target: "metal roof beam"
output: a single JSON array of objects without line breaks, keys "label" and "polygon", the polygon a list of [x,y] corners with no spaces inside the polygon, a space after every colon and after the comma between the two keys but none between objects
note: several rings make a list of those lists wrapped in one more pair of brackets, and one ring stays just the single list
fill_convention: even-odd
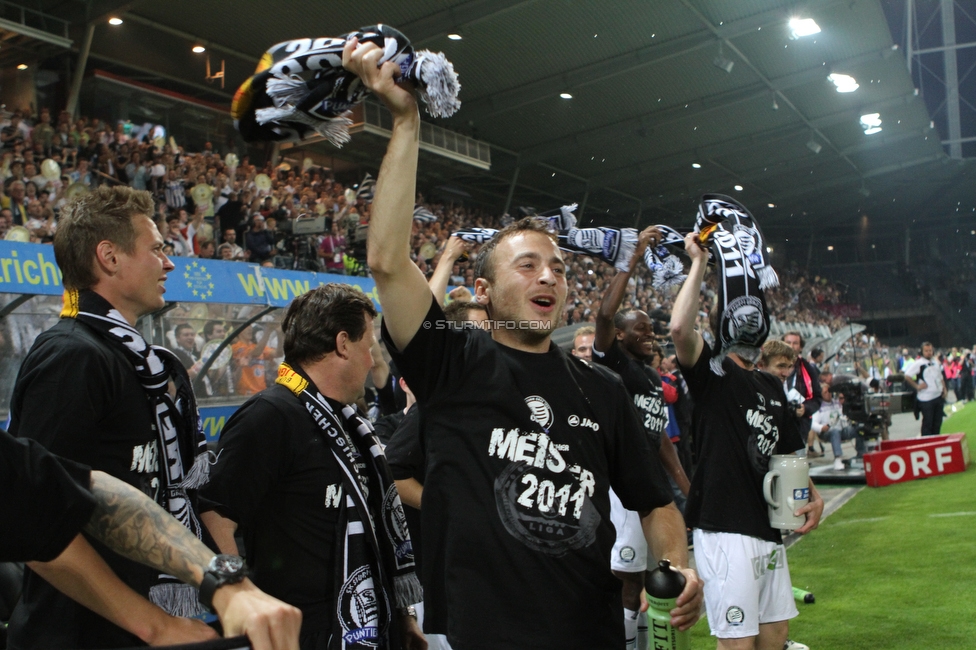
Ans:
[{"label": "metal roof beam", "polygon": [[[616,76],[631,73],[634,69],[666,61],[714,44],[717,40],[735,38],[754,31],[758,28],[786,22],[791,14],[787,9],[779,8],[700,32],[657,44],[650,45],[591,64],[484,96],[465,100],[464,107],[466,119],[475,121],[500,113],[515,110],[568,90],[578,88]],[[823,3],[825,8],[846,3],[838,0]]]},{"label": "metal roof beam", "polygon": [[[766,146],[773,140],[787,138],[811,131],[808,124],[802,126],[794,124],[769,131],[762,131],[721,142],[690,152],[680,152],[667,156],[642,161],[609,171],[590,178],[591,186],[595,186],[612,181],[627,181],[636,176],[651,175],[690,164],[700,157],[705,158],[718,156],[760,145]],[[910,103],[916,99],[915,92],[858,108],[821,117],[810,122],[820,129],[856,119],[866,112],[877,112]]]},{"label": "metal roof beam", "polygon": [[[577,131],[570,135],[534,145],[521,151],[522,159],[528,163],[535,162],[582,145],[582,138],[620,129],[654,129],[677,121],[702,115],[712,111],[770,95],[770,88],[762,82],[747,87],[701,98],[659,111],[655,111],[587,129]],[[841,70],[849,71],[857,66],[889,57],[894,52],[889,48],[839,61],[828,66],[819,66],[769,80],[776,92],[797,87],[816,81],[825,81],[828,74]]]},{"label": "metal roof beam", "polygon": [[191,33],[176,29],[158,22],[154,20],[137,15],[130,12],[125,12],[122,17],[126,20],[143,25],[178,38],[184,39],[193,43],[198,43],[212,50],[237,57],[242,60],[256,64],[260,61],[260,57],[227,47]]},{"label": "metal roof beam", "polygon": [[752,72],[758,76],[769,89],[773,91],[786,105],[793,112],[824,141],[827,146],[835,151],[859,176],[862,172],[850,158],[842,154],[840,150],[826,135],[819,131],[789,98],[781,91],[774,88],[770,80],[750,61],[748,57],[727,38],[721,36],[717,27],[696,7],[688,0],[679,0],[687,9],[697,17],[699,21],[720,38],[722,43],[736,55]]}]

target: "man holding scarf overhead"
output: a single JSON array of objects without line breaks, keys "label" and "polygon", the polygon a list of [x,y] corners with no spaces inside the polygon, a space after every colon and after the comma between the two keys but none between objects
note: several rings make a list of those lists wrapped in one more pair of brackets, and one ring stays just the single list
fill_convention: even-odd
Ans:
[{"label": "man holding scarf overhead", "polygon": [[624,505],[640,513],[644,537],[657,556],[670,559],[687,580],[671,614],[671,623],[686,630],[698,620],[702,592],[696,572],[688,567],[684,522],[671,501],[670,490],[625,389],[617,377],[563,353],[550,339],[566,300],[565,264],[553,233],[539,220],[524,219],[499,232],[479,253],[475,296],[496,325],[492,330],[450,328],[424,277],[408,256],[416,183],[420,120],[412,89],[397,84],[398,68],[390,62],[380,64],[383,53],[375,44],[350,43],[342,59],[385,104],[393,116],[390,141],[378,176],[370,224],[368,259],[384,310],[383,333],[392,355],[416,396],[423,417],[427,472],[423,496],[425,631],[447,635],[452,647],[460,649],[529,648],[616,648],[625,644],[619,585],[606,566],[614,538],[608,492],[611,485]]},{"label": "man holding scarf overhead", "polygon": [[354,404],[364,393],[365,380],[372,367],[373,320],[377,313],[370,299],[355,287],[330,283],[294,299],[282,323],[285,359],[274,385],[251,398],[232,417],[223,430],[211,480],[204,493],[215,509],[204,513],[203,519],[223,553],[238,554],[234,534],[241,528],[254,581],[263,591],[302,609],[303,621],[300,643],[303,650],[426,649],[412,606],[424,599],[414,568],[412,545],[397,489],[372,427]]},{"label": "man holding scarf overhead", "polygon": [[[747,209],[728,197],[706,194],[701,203],[696,231],[685,237],[685,247],[692,265],[672,309],[671,331],[678,360],[695,402],[695,438],[700,462],[694,476],[686,508],[686,521],[694,531],[696,563],[705,582],[705,602],[712,635],[718,637],[718,650],[783,648],[786,641],[789,619],[797,616],[780,532],[770,526],[762,486],[771,455],[793,453],[803,446],[779,379],[754,369],[770,327],[763,289],[779,282],[767,260],[756,251],[763,250],[762,235]],[[719,276],[719,295],[711,323],[717,344],[711,350],[694,327],[700,304],[700,290],[709,255],[710,246]],[[818,526],[824,503],[810,482],[810,502],[796,513],[806,516],[806,523],[796,531],[805,534]]]},{"label": "man holding scarf overhead", "polygon": [[[197,536],[207,542],[196,514],[196,491],[207,479],[207,452],[189,379],[182,365],[168,349],[149,345],[135,328],[138,318],[163,308],[166,276],[174,267],[162,251],[163,240],[152,220],[153,202],[148,192],[106,185],[65,206],[55,240],[55,254],[66,289],[60,322],[37,338],[22,365],[11,399],[11,434],[35,439],[51,452],[110,474],[147,494]],[[137,645],[138,620],[121,629],[67,598],[29,569],[25,574],[23,597],[12,614],[8,647],[110,648]],[[119,594],[119,600],[146,597],[176,617],[203,613],[195,589],[95,545],[108,564],[135,593]],[[173,630],[163,638],[145,641],[176,643],[212,638],[212,630],[180,618],[171,618]]]}]

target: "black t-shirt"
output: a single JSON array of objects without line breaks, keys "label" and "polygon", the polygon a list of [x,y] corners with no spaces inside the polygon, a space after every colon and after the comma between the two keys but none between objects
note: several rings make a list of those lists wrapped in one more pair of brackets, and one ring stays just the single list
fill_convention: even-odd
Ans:
[{"label": "black t-shirt", "polygon": [[625,353],[618,341],[614,340],[609,349],[604,353],[593,348],[593,361],[609,368],[619,374],[639,413],[644,429],[650,438],[652,447],[659,450],[662,434],[668,426],[668,411],[663,396],[662,382],[658,373],[646,364],[631,358]]},{"label": "black t-shirt", "polygon": [[0,520],[11,524],[0,537],[0,562],[50,561],[62,552],[89,519],[95,507],[95,502],[89,490],[90,470],[80,465],[59,459],[48,452],[34,440],[16,439],[0,428],[0,502]]},{"label": "black t-shirt", "polygon": [[[403,411],[399,410],[379,418],[374,424],[374,432],[376,436],[383,445],[388,445],[394,433],[404,417]],[[379,400],[382,405],[382,398]]]},{"label": "black t-shirt", "polygon": [[[141,490],[151,498],[158,499],[161,484],[159,447],[151,406],[129,359],[87,326],[73,319],[63,319],[36,339],[20,369],[11,400],[11,434],[36,440],[52,453],[105,472]],[[80,648],[128,647],[141,644],[140,640],[63,595],[42,579],[28,570],[22,599],[11,616],[8,649],[43,647]],[[155,570],[120,557],[96,541],[88,539],[122,581],[145,597],[158,574]]]},{"label": "black t-shirt", "polygon": [[498,344],[483,330],[451,330],[433,298],[425,323],[402,352],[396,352],[384,327],[388,347],[421,406],[427,468],[422,511],[424,543],[425,630],[446,635],[454,647],[494,649],[504,647],[612,648],[624,645],[619,583],[609,570],[608,560],[616,535],[610,520],[609,488],[632,510],[647,511],[671,502],[667,480],[622,383],[551,346],[545,354],[526,353]]},{"label": "black t-shirt", "polygon": [[[210,480],[201,494],[223,516],[237,522],[244,538],[248,564],[254,584],[269,594],[301,609],[303,614],[302,636],[327,630],[333,617],[333,590],[337,525],[342,496],[343,473],[322,434],[300,400],[287,388],[276,384],[249,399],[227,422],[219,441],[217,463],[211,467]],[[343,407],[332,401],[339,411]]]},{"label": "black t-shirt", "polygon": [[790,454],[802,448],[804,443],[797,430],[796,420],[789,410],[780,379],[760,371],[746,371],[728,358],[723,359],[724,376],[717,376],[709,366],[714,352],[705,344],[695,367],[682,369],[695,403],[694,434],[699,451],[698,467],[693,477],[685,514],[687,525],[709,531],[737,533],[779,543],[781,539],[780,532],[770,527],[767,507],[762,488],[770,457],[775,454]]}]

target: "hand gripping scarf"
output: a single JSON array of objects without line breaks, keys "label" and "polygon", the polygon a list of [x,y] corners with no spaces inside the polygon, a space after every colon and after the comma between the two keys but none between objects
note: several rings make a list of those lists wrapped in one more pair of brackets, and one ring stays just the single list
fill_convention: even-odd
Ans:
[{"label": "hand gripping scarf", "polygon": [[762,234],[748,209],[730,197],[716,194],[705,194],[700,203],[695,227],[704,245],[709,246],[719,274],[718,308],[722,310],[719,331],[715,332],[719,353],[711,359],[711,370],[718,375],[723,375],[722,360],[728,352],[734,352],[753,362],[758,358],[758,350],[769,335],[769,315],[763,289],[778,286],[778,277],[769,263]]},{"label": "hand gripping scarf", "polygon": [[[275,382],[288,388],[303,404],[314,422],[323,431],[325,440],[344,475],[336,537],[336,574],[334,599],[336,614],[328,647],[332,650],[351,650],[371,648],[400,648],[399,627],[392,624],[394,607],[405,607],[423,600],[422,589],[415,573],[412,544],[398,493],[383,452],[368,421],[361,417],[353,406],[347,405],[338,414],[302,371],[282,363]],[[390,593],[395,593],[396,605],[389,603]]]},{"label": "hand gripping scarf", "polygon": [[[188,492],[203,486],[209,479],[209,454],[199,422],[197,407],[187,372],[174,354],[165,348],[148,344],[137,330],[132,327],[117,310],[98,294],[92,291],[66,290],[61,318],[73,318],[87,325],[112,346],[122,351],[133,366],[149,401],[156,420],[159,454],[165,454],[160,463],[163,486],[157,498],[158,503],[198,538],[202,538],[201,525],[194,510],[195,501]],[[160,575],[157,583],[150,588],[149,599],[173,616],[195,616],[205,612],[199,603],[196,589],[180,582],[171,576]],[[175,400],[169,393],[169,380],[174,380],[176,388]]]},{"label": "hand gripping scarf", "polygon": [[352,122],[347,116],[348,110],[363,100],[369,91],[358,76],[342,68],[342,52],[345,45],[352,38],[378,45],[384,52],[379,64],[392,61],[399,65],[403,79],[416,83],[429,114],[435,117],[449,117],[459,109],[460,103],[457,97],[460,87],[452,65],[441,53],[414,49],[404,35],[390,26],[378,24],[339,37],[301,38],[276,44],[263,55],[254,74],[240,86],[233,99],[231,111],[236,127],[246,141],[286,141],[303,139],[315,133],[321,135],[339,148],[350,140],[348,129]]}]

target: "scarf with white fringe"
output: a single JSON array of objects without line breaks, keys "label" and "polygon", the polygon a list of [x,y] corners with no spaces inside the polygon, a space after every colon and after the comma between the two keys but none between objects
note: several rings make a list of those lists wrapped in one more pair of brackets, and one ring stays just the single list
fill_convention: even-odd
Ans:
[{"label": "scarf with white fringe", "polygon": [[302,38],[275,44],[263,55],[254,74],[241,85],[233,99],[231,112],[236,127],[247,142],[300,140],[317,133],[339,148],[350,140],[348,110],[364,99],[369,91],[357,75],[342,67],[342,52],[347,42],[354,37],[361,43],[374,43],[384,51],[378,64],[393,60],[400,68],[401,80],[414,82],[429,114],[435,117],[450,117],[460,108],[458,97],[460,86],[452,64],[440,53],[414,49],[405,35],[387,25],[377,24],[338,37]]},{"label": "scarf with white fringe", "polygon": [[[66,290],[63,299],[62,318],[73,318],[87,325],[112,346],[120,350],[131,363],[147,396],[155,419],[161,468],[159,476],[164,483],[156,498],[160,505],[198,538],[202,540],[202,528],[196,513],[196,491],[209,481],[210,459],[189,377],[183,366],[175,355],[165,348],[148,344],[139,332],[128,323],[119,311],[98,294],[89,290]],[[162,573],[148,594],[151,601],[173,616],[196,616],[205,612],[198,600],[196,589]],[[168,393],[171,379],[176,386],[175,398]]]},{"label": "scarf with white fringe", "polygon": [[722,309],[718,330],[715,334],[718,353],[711,360],[710,367],[717,376],[725,375],[720,363],[729,352],[735,352],[753,363],[758,357],[758,351],[769,335],[769,314],[763,290],[778,286],[778,277],[769,262],[762,233],[748,209],[736,200],[721,194],[706,194],[701,198],[695,226],[702,244],[711,248],[712,256],[719,273],[717,309]]}]

